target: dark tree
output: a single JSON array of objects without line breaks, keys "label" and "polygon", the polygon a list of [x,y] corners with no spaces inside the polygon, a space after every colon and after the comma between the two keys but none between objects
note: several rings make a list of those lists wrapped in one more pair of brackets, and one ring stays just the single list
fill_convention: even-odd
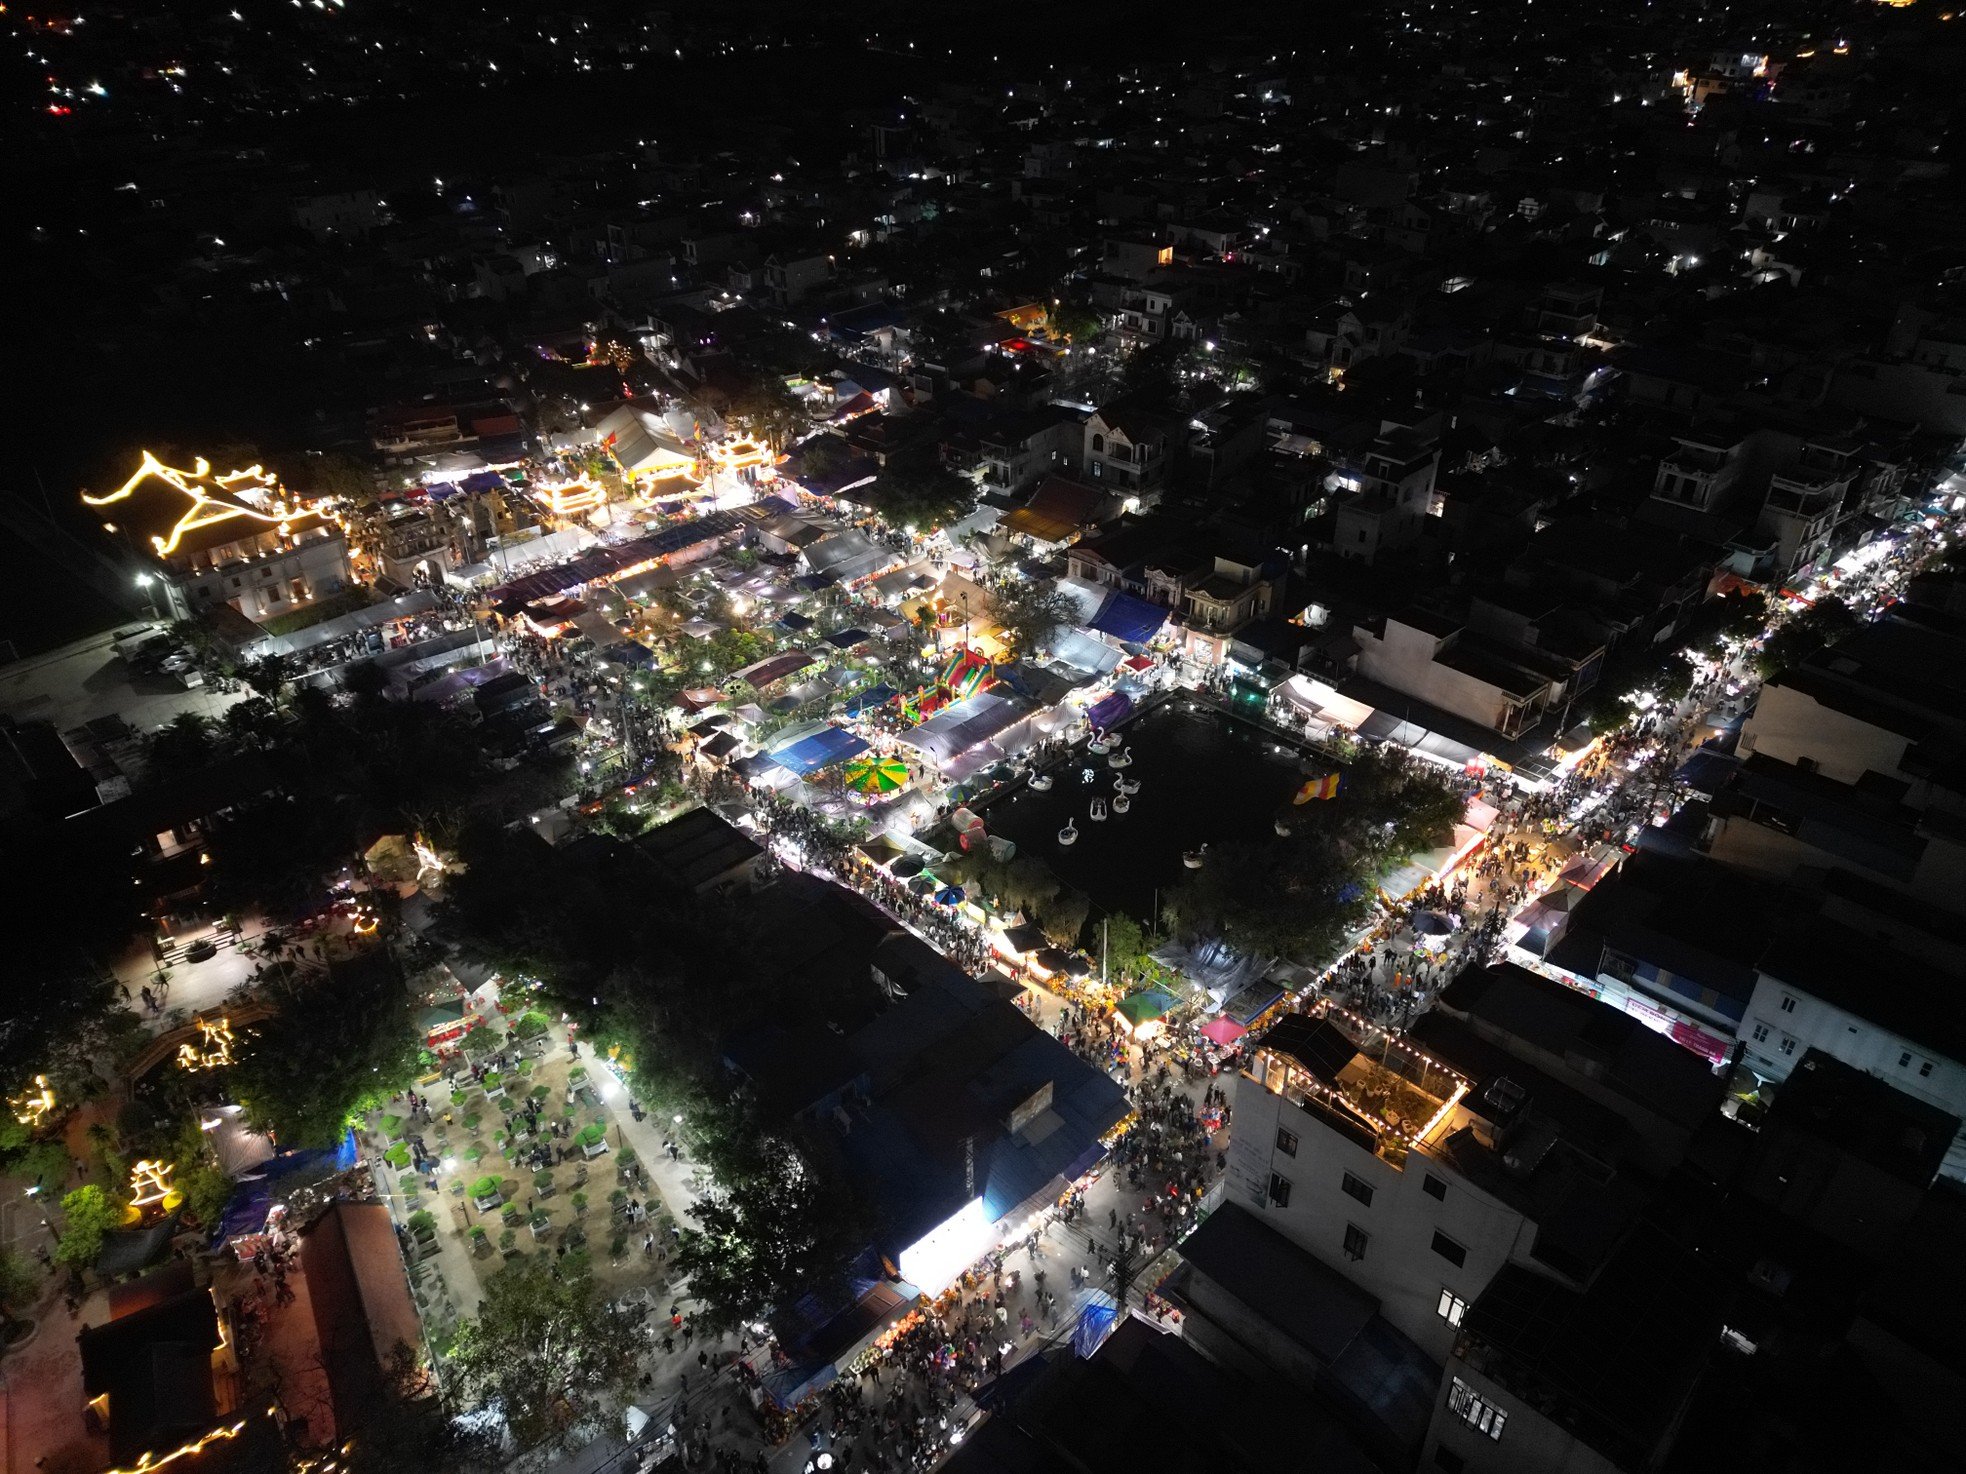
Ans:
[{"label": "dark tree", "polygon": [[325,1147],[339,1140],[351,1115],[380,1103],[413,1082],[419,1064],[408,993],[395,963],[379,944],[353,961],[331,965],[324,973],[311,971],[284,975],[268,987],[268,998],[279,1007],[277,1015],[253,1027],[249,1043],[229,1074],[229,1086],[257,1124],[274,1128],[285,1147]]},{"label": "dark tree", "polygon": [[605,1305],[590,1276],[539,1257],[511,1261],[487,1282],[477,1319],[462,1326],[452,1362],[461,1393],[474,1404],[497,1404],[522,1451],[567,1444],[576,1434],[580,1424],[632,1385],[643,1340],[634,1324]]}]

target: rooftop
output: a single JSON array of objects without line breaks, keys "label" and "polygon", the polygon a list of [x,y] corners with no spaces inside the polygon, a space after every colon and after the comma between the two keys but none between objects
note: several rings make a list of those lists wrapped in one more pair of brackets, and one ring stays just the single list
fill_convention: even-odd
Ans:
[{"label": "rooftop", "polygon": [[1887,1082],[1810,1048],[1780,1088],[1765,1127],[1768,1132],[1791,1131],[1819,1139],[1917,1188],[1931,1185],[1961,1125],[1961,1119],[1901,1092]]},{"label": "rooftop", "polygon": [[655,866],[664,879],[684,890],[699,891],[763,854],[761,845],[708,808],[698,807],[642,834],[633,843]]},{"label": "rooftop", "polygon": [[1401,1036],[1326,1002],[1313,1014],[1286,1016],[1266,1033],[1251,1058],[1248,1073],[1261,1085],[1309,1110],[1323,1114],[1360,1145],[1402,1169],[1410,1152],[1450,1130],[1454,1110],[1473,1083]]},{"label": "rooftop", "polygon": [[1718,1105],[1723,1082],[1697,1057],[1625,1013],[1512,963],[1464,972],[1438,999],[1438,1008],[1469,1023],[1481,1036],[1538,1051],[1653,1114],[1689,1130],[1698,1126]]},{"label": "rooftop", "polygon": [[1726,1289],[1716,1270],[1651,1228],[1641,1228],[1585,1291],[1574,1290],[1518,1264],[1505,1265],[1468,1311],[1462,1326],[1461,1358],[1623,1468],[1647,1467],[1650,1456],[1670,1432],[1718,1340]]}]

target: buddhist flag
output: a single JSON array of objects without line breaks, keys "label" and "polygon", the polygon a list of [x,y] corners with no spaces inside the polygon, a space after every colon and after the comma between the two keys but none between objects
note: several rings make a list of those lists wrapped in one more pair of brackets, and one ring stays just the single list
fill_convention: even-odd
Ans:
[{"label": "buddhist flag", "polygon": [[1323,800],[1335,798],[1339,793],[1343,776],[1337,772],[1308,780],[1301,786],[1293,800],[1294,805],[1302,805],[1313,800]]}]

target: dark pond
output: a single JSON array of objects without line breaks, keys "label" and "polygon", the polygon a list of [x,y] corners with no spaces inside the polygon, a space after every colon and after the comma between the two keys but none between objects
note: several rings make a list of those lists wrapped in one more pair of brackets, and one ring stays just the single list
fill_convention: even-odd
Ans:
[{"label": "dark pond", "polygon": [[[1186,874],[1182,854],[1204,844],[1268,838],[1277,815],[1305,778],[1296,749],[1282,751],[1250,726],[1177,699],[1137,717],[1118,729],[1122,747],[1131,750],[1133,763],[1121,771],[1141,785],[1125,815],[1111,814],[1115,775],[1104,756],[1084,753],[1054,768],[1051,791],[1021,790],[1009,800],[989,805],[984,814],[989,830],[1015,841],[1020,853],[1045,861],[1064,882],[1084,892],[1099,911],[1119,911],[1150,922],[1157,890],[1168,890]],[[1056,837],[1070,816],[1080,836],[1073,845],[1061,846]],[[1105,799],[1109,817],[1102,823],[1088,819],[1094,796]],[[1091,783],[1082,782],[1084,768],[1094,769]]]}]

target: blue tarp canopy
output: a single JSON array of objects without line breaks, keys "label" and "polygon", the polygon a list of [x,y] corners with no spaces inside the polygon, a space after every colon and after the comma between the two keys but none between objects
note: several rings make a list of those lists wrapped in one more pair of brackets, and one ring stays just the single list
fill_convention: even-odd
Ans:
[{"label": "blue tarp canopy", "polygon": [[1111,1296],[1101,1291],[1093,1291],[1082,1309],[1072,1337],[1073,1352],[1081,1359],[1091,1358],[1115,1327],[1119,1318],[1117,1306]]},{"label": "blue tarp canopy", "polygon": [[222,1243],[263,1230],[270,1208],[296,1190],[353,1168],[358,1159],[354,1135],[350,1130],[336,1148],[287,1151],[266,1161],[256,1173],[241,1180],[222,1213],[212,1242]]},{"label": "blue tarp canopy", "polygon": [[826,637],[826,642],[835,648],[843,651],[848,650],[872,638],[868,631],[856,627],[836,632]]},{"label": "blue tarp canopy", "polygon": [[856,716],[880,706],[893,699],[897,693],[894,688],[885,683],[879,683],[857,694],[846,702],[843,709],[847,716]]},{"label": "blue tarp canopy", "polygon": [[1122,591],[1113,591],[1088,627],[1126,644],[1142,644],[1152,639],[1166,621],[1168,612],[1165,608]]},{"label": "blue tarp canopy", "polygon": [[473,493],[504,492],[507,488],[507,484],[502,476],[494,471],[487,470],[470,474],[457,484],[457,490]]},{"label": "blue tarp canopy", "polygon": [[1133,706],[1132,698],[1124,693],[1113,693],[1101,699],[1086,710],[1085,715],[1087,721],[1092,727],[1102,730],[1109,729],[1131,713]]},{"label": "blue tarp canopy", "polygon": [[868,750],[869,744],[857,735],[837,727],[828,727],[771,754],[773,761],[802,778],[827,767],[840,763]]}]

